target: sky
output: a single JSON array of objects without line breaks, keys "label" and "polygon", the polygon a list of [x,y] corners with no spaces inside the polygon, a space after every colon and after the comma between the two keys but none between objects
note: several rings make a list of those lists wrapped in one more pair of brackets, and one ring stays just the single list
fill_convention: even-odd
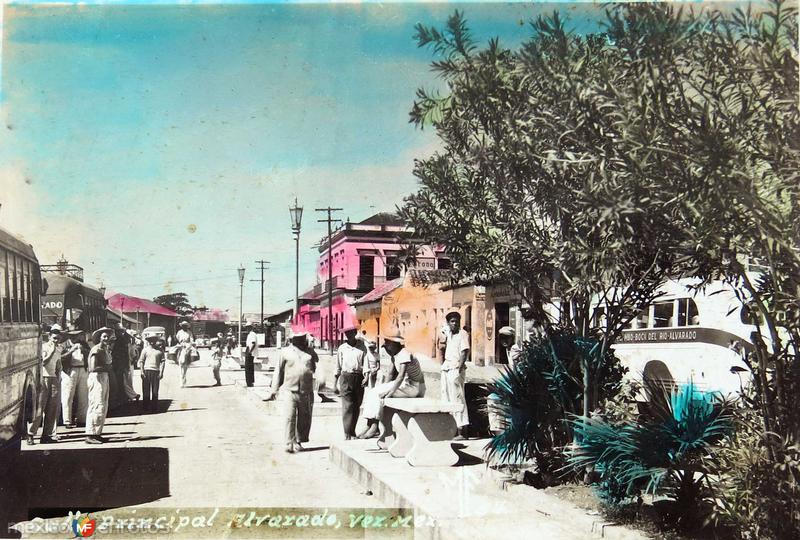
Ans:
[{"label": "sky", "polygon": [[441,27],[455,8],[463,10],[476,38],[483,43],[495,36],[512,48],[531,35],[527,20],[559,8],[579,32],[597,29],[600,9],[592,4],[432,4],[404,3],[314,4],[290,3],[149,5],[128,3],[43,5],[32,2],[5,6],[0,21],[2,32],[0,102],[0,225],[31,242],[42,264],[53,264],[61,256],[85,268],[86,282],[147,299],[170,292],[186,292],[192,304],[238,311],[238,266],[245,266],[244,312],[258,312],[261,299],[255,260],[267,259],[265,311],[272,314],[293,307],[295,256],[288,209],[295,199],[305,208],[300,243],[300,292],[316,283],[317,244],[327,227],[313,209],[329,206],[344,208],[337,217],[358,222],[377,212],[391,211],[418,186],[411,172],[414,159],[427,157],[438,148],[434,132],[416,129],[408,120],[416,89],[442,85],[429,68],[433,52],[418,48],[413,38],[416,22]]}]

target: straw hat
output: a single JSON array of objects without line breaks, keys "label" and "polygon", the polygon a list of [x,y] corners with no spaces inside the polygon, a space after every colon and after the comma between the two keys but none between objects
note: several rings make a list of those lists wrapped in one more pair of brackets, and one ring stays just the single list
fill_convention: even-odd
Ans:
[{"label": "straw hat", "polygon": [[56,333],[60,334],[63,330],[61,326],[59,324],[55,323],[50,327],[49,332],[52,333]]},{"label": "straw hat", "polygon": [[92,339],[95,343],[99,343],[103,333],[108,333],[113,336],[114,330],[108,327],[103,327],[94,331],[92,334]]},{"label": "straw hat", "polygon": [[399,335],[400,334],[392,333],[386,335],[380,336],[382,337],[384,341],[391,341],[404,346],[405,345],[405,341],[404,337]]},{"label": "straw hat", "polygon": [[500,335],[504,335],[514,337],[516,334],[515,330],[512,327],[508,326],[504,326],[498,330],[498,334]]}]

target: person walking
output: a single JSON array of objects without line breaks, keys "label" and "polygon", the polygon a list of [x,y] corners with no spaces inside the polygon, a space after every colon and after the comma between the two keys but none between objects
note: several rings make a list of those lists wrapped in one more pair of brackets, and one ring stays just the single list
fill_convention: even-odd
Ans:
[{"label": "person walking", "polygon": [[253,387],[254,383],[254,360],[257,353],[258,343],[257,334],[252,326],[246,338],[245,365],[244,367],[245,371],[246,387]]},{"label": "person walking", "polygon": [[160,337],[156,335],[152,335],[147,337],[147,342],[138,359],[137,365],[141,372],[143,400],[143,407],[144,411],[157,412],[158,409],[160,381],[163,377],[165,366],[165,360],[163,351],[157,346],[160,342]]},{"label": "person walking", "polygon": [[62,366],[61,379],[61,389],[62,411],[65,427],[70,429],[76,426],[76,415],[73,407],[76,397],[87,386],[87,362],[90,349],[86,342],[84,332],[80,330],[71,330],[66,333],[67,337],[61,357]]},{"label": "person walking", "polygon": [[54,324],[50,328],[48,341],[43,344],[41,354],[42,359],[41,370],[42,375],[39,406],[34,421],[30,424],[27,436],[27,444],[32,446],[40,425],[42,428],[42,434],[40,438],[40,443],[45,444],[57,442],[59,438],[56,432],[56,424],[58,420],[61,405],[60,398],[60,384],[62,345],[62,329],[60,325]]},{"label": "person walking", "polygon": [[363,415],[367,421],[367,427],[357,438],[362,439],[372,438],[379,434],[379,422],[382,416],[384,398],[388,397],[397,398],[407,398],[424,397],[426,390],[423,372],[419,362],[405,347],[405,341],[403,337],[396,334],[384,336],[384,349],[390,357],[397,370],[397,374],[393,380],[379,384],[366,391],[363,402]]},{"label": "person walking", "polygon": [[225,341],[222,333],[218,333],[216,338],[212,338],[211,345],[212,361],[211,359],[212,372],[216,382],[215,382],[214,386],[221,386],[220,372],[222,360],[224,353]]},{"label": "person walking", "polygon": [[359,337],[357,327],[349,326],[343,330],[346,341],[339,346],[337,352],[337,364],[334,376],[335,378],[334,387],[338,389],[342,406],[342,417],[345,440],[349,440],[356,437],[355,431],[363,396],[364,368],[368,352],[363,342]]},{"label": "person walking", "polygon": [[95,331],[92,335],[93,340],[95,344],[89,352],[88,361],[88,375],[87,379],[88,391],[88,405],[86,417],[86,426],[85,431],[87,444],[101,444],[107,441],[102,436],[104,426],[108,410],[109,396],[109,373],[112,368],[112,361],[109,342],[115,331],[110,328],[104,327]]},{"label": "person walking", "polygon": [[440,350],[442,362],[441,369],[441,401],[452,403],[460,407],[459,411],[452,413],[458,428],[458,433],[454,440],[462,440],[466,438],[465,432],[469,422],[465,393],[465,383],[466,361],[468,357],[470,346],[468,333],[460,328],[461,314],[457,311],[450,311],[445,318],[447,325],[443,332],[443,339],[440,345]]},{"label": "person walking", "polygon": [[293,453],[304,450],[301,445],[309,440],[313,408],[313,377],[318,360],[316,352],[308,347],[307,332],[298,332],[292,334],[289,345],[281,349],[280,358],[273,377],[271,391],[267,398],[269,400],[273,399],[280,394],[280,398],[284,405],[283,410],[285,417],[285,434],[286,452]]},{"label": "person walking", "polygon": [[230,357],[232,356],[232,350],[234,347],[235,339],[232,330],[229,330],[227,335],[226,338],[227,356]]},{"label": "person walking", "polygon": [[176,334],[176,340],[179,348],[178,355],[178,360],[181,370],[181,388],[186,386],[187,373],[191,360],[190,354],[194,344],[194,338],[190,331],[190,324],[187,320],[180,323],[180,329]]}]

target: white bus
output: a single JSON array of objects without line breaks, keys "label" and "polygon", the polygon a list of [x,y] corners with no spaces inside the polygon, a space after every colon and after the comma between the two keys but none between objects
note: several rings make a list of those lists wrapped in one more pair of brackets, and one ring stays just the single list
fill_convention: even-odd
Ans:
[{"label": "white bus", "polygon": [[617,355],[629,370],[629,376],[635,379],[647,378],[668,383],[683,384],[691,380],[702,390],[717,391],[727,394],[735,393],[749,383],[749,374],[741,357],[741,351],[752,351],[750,336],[761,319],[755,312],[742,304],[729,286],[721,282],[715,282],[698,292],[689,287],[695,282],[690,280],[668,281],[661,289],[666,293],[640,314],[622,334],[613,347]]}]

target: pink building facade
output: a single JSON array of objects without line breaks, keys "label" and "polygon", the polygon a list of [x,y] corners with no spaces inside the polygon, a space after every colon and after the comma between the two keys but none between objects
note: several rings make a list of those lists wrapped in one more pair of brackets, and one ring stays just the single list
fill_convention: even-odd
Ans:
[{"label": "pink building facade", "polygon": [[[321,242],[317,267],[317,284],[300,297],[298,314],[293,327],[310,332],[320,344],[332,342],[336,345],[343,340],[342,329],[358,321],[355,309],[351,304],[380,285],[403,275],[402,257],[403,243],[412,239],[413,232],[397,217],[392,214],[377,214],[359,223],[345,223],[332,235],[330,255],[332,279],[328,280],[329,272],[328,265],[329,255],[327,237]],[[450,260],[444,253],[444,248],[423,247],[417,254],[416,268],[427,270],[450,269]],[[330,311],[328,301],[328,286],[331,290]],[[332,323],[329,331],[329,319]]]}]

